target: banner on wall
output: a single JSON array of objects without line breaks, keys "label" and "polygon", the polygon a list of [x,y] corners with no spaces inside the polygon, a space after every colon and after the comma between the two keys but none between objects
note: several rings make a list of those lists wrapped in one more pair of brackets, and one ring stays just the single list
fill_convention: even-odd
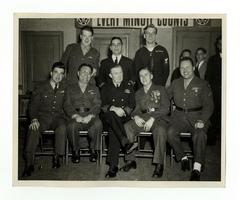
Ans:
[{"label": "banner on wall", "polygon": [[100,27],[104,28],[109,27],[121,27],[125,28],[129,27],[134,28],[142,28],[150,24],[154,24],[157,27],[163,28],[166,27],[190,27],[198,25],[199,26],[205,26],[210,24],[210,19],[197,19],[177,18],[78,18],[74,21],[77,23],[75,23],[77,28],[81,28],[82,26],[89,25],[95,27]]}]

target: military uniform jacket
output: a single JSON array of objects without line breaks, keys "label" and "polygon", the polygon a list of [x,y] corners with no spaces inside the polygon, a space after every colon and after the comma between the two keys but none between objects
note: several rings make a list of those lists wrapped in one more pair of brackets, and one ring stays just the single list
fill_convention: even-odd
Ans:
[{"label": "military uniform jacket", "polygon": [[122,82],[118,88],[111,82],[103,86],[101,93],[102,101],[102,110],[105,112],[107,112],[111,106],[114,106],[123,108],[126,114],[129,115],[130,115],[135,105],[134,93],[132,85],[130,83]]},{"label": "military uniform jacket", "polygon": [[95,48],[91,47],[89,51],[84,56],[81,47],[81,46],[82,45],[74,43],[76,44],[72,44],[68,45],[62,57],[61,61],[66,65],[67,69],[67,79],[70,83],[77,82],[78,80],[77,74],[78,68],[80,65],[84,63],[92,65],[98,72],[99,66],[99,59],[100,55],[98,51]]},{"label": "military uniform jacket", "polygon": [[194,126],[197,120],[201,120],[205,123],[207,122],[212,114],[214,106],[212,96],[212,92],[209,85],[207,81],[201,79],[195,76],[191,81],[188,86],[186,90],[184,88],[184,80],[185,79],[181,78],[174,80],[168,89],[168,94],[171,100],[172,98],[173,100],[175,105],[178,107],[185,109],[190,109],[203,107],[200,111],[188,112],[179,111],[176,109],[173,113],[172,118],[173,120],[177,120],[182,117],[186,116],[190,123]]},{"label": "military uniform jacket", "polygon": [[64,116],[63,106],[65,91],[65,84],[60,83],[58,89],[55,93],[51,85],[49,80],[42,83],[36,87],[32,94],[31,100],[30,102],[29,111],[30,119],[47,119],[62,115]]},{"label": "military uniform jacket", "polygon": [[[112,56],[101,61],[98,78],[98,81],[99,85],[112,82],[112,80],[109,76],[111,67],[115,65],[115,64],[112,59]],[[130,81],[134,82],[134,76],[135,74],[133,70],[133,63],[131,59],[124,56],[121,56],[121,58],[118,64],[122,66],[123,72],[123,81],[129,82]]]},{"label": "military uniform jacket", "polygon": [[136,53],[134,61],[135,69],[136,67],[136,72],[138,72],[140,68],[145,67],[150,67],[153,73],[153,83],[159,85],[165,86],[167,80],[169,75],[169,56],[167,50],[163,47],[159,45],[157,45],[153,50],[151,53],[146,47],[144,47],[140,48]]},{"label": "military uniform jacket", "polygon": [[143,88],[139,89],[135,94],[136,106],[132,114],[133,117],[137,115],[144,119],[144,120],[148,120],[151,117],[158,120],[161,119],[165,119],[167,114],[169,113],[170,103],[169,99],[164,87],[163,86],[159,86],[152,83],[152,84],[147,93],[145,93]]},{"label": "military uniform jacket", "polygon": [[66,99],[64,103],[64,109],[68,116],[69,117],[71,118],[73,114],[78,114],[83,117],[88,116],[86,115],[92,114],[95,116],[99,114],[101,105],[101,102],[99,90],[95,85],[89,84],[88,85],[85,90],[83,94],[78,83],[77,83],[67,86]]}]

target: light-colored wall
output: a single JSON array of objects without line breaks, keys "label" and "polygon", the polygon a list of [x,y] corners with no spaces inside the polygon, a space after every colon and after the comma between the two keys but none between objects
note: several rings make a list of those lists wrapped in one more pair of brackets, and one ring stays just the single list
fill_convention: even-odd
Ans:
[{"label": "light-colored wall", "polygon": [[64,50],[68,44],[76,42],[76,32],[75,23],[74,19],[23,19],[25,20],[20,20],[19,26],[19,30],[22,31],[63,31],[64,39],[63,46],[64,44]]}]

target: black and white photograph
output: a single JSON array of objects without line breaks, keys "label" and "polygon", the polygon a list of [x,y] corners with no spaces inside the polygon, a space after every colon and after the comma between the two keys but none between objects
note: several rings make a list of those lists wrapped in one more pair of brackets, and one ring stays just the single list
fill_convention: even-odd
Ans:
[{"label": "black and white photograph", "polygon": [[13,132],[14,146],[13,179],[16,185],[27,184],[32,181],[39,183],[46,181],[52,185],[57,181],[73,181],[77,184],[88,180],[102,187],[114,183],[138,184],[144,181],[145,186],[151,183],[158,184],[169,183],[195,185],[201,184],[206,187],[212,183],[219,187],[225,184],[225,138],[224,124],[225,92],[225,58],[225,15],[193,15],[133,14],[63,14],[23,14],[14,15],[15,61],[18,67],[15,96],[15,120],[17,125]]}]

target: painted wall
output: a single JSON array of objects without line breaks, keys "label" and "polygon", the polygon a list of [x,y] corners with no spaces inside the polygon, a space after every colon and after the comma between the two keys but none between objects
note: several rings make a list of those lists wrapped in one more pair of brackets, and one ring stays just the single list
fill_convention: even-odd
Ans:
[{"label": "painted wall", "polygon": [[74,22],[74,19],[23,19],[25,20],[20,20],[19,29],[21,31],[63,31],[64,37],[64,50],[68,44],[73,43],[76,41],[76,30]]}]

